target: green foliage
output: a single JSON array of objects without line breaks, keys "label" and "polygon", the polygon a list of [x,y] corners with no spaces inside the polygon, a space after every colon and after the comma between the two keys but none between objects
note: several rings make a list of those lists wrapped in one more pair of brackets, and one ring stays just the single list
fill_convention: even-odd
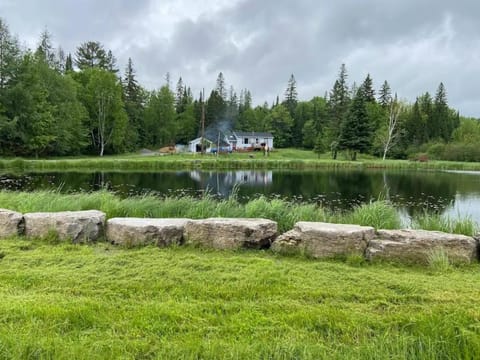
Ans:
[{"label": "green foliage", "polygon": [[174,96],[170,89],[165,85],[157,92],[152,93],[146,107],[145,112],[146,139],[149,146],[160,147],[174,144],[177,132],[176,115],[174,104]]},{"label": "green foliage", "polygon": [[85,82],[82,99],[88,111],[89,115],[86,125],[91,136],[91,148],[102,156],[105,151],[116,152],[123,150],[125,143],[125,134],[128,124],[128,118],[124,108],[124,104],[122,98],[122,87],[116,76],[112,72],[95,67],[84,70],[83,77]]},{"label": "green foliage", "polygon": [[106,52],[106,51],[101,43],[97,41],[89,41],[80,45],[77,49],[76,54],[75,63],[79,69],[84,70],[95,68],[113,72],[116,72],[115,67],[115,59],[110,51]]},{"label": "green foliage", "polygon": [[265,118],[265,127],[267,131],[271,132],[274,137],[274,143],[276,148],[280,148],[287,147],[291,145],[292,137],[293,120],[290,115],[287,108],[286,109],[283,105],[279,105],[274,107],[270,114]]},{"label": "green foliage", "polygon": [[470,118],[461,118],[460,121],[459,127],[454,130],[453,135],[453,140],[458,143],[469,144],[480,144],[480,121],[476,119]]},{"label": "green foliage", "polygon": [[362,91],[358,91],[353,101],[347,116],[341,126],[341,130],[339,136],[339,148],[348,150],[351,154],[351,159],[355,161],[357,152],[366,152],[370,147],[372,134],[367,111],[366,102],[363,96]]}]

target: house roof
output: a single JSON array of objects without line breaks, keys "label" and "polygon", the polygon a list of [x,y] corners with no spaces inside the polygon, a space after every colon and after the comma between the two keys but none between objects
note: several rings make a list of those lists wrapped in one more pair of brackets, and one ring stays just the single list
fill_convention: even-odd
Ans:
[{"label": "house roof", "polygon": [[[201,137],[199,137],[194,139],[190,141],[189,140],[189,144],[192,143],[199,142],[201,141]],[[210,140],[206,137],[204,137],[205,141],[212,143],[214,142]]]},{"label": "house roof", "polygon": [[237,131],[232,132],[238,137],[258,137],[269,138],[273,138],[273,136],[271,133],[267,132],[249,132]]},{"label": "house roof", "polygon": [[[218,138],[216,141],[211,140],[206,136],[204,137],[205,141],[215,146],[216,146],[218,142]],[[223,147],[224,146],[229,146],[229,143],[227,142],[221,138],[220,137],[219,145]],[[190,144],[198,142],[199,144],[201,141],[201,137],[199,137],[197,138],[192,140],[188,143]]]}]

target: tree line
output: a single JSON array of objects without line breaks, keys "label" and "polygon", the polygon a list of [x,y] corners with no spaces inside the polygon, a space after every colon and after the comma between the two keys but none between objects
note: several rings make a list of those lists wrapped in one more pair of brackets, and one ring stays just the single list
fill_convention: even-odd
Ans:
[{"label": "tree line", "polygon": [[130,58],[122,74],[118,68],[114,55],[96,40],[80,44],[74,54],[66,54],[60,47],[55,50],[48,30],[42,33],[35,51],[20,48],[18,39],[11,34],[5,21],[0,18],[0,154],[11,156],[58,156],[88,154],[112,154],[128,152],[143,148],[156,148],[181,143],[185,144],[199,135],[203,108],[206,129],[272,132],[276,148],[293,147],[311,149],[319,154],[329,152],[334,159],[341,153],[355,160],[358,153],[366,153],[381,157],[404,158],[426,153],[433,157],[453,160],[480,161],[480,152],[474,145],[480,138],[480,126],[478,120],[464,118],[448,106],[446,89],[441,82],[434,96],[427,92],[419,96],[412,105],[399,99],[386,80],[377,92],[369,74],[359,86],[349,84],[346,66],[341,66],[337,79],[329,92],[306,101],[299,100],[294,74],[290,76],[282,100],[279,96],[272,102],[254,107],[251,93],[247,88],[237,92],[233,86],[227,87],[223,73],[219,73],[214,88],[206,98],[202,93],[195,96],[180,76],[174,87],[167,72],[165,83],[158,90],[148,91],[137,80],[133,62]]}]

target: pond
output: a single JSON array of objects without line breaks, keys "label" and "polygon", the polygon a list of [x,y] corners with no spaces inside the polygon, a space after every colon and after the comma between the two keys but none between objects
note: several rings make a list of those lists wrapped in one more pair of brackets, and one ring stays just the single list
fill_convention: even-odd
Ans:
[{"label": "pond", "polygon": [[480,172],[442,171],[374,170],[341,170],[292,171],[241,170],[231,171],[197,171],[131,172],[80,172],[0,173],[0,189],[31,191],[42,189],[56,189],[62,192],[90,191],[106,188],[122,196],[126,196],[150,193],[162,195],[174,195],[188,194],[198,196],[208,191],[212,196],[229,197],[233,191],[241,202],[262,194],[268,197],[280,197],[298,201],[314,201],[335,210],[346,210],[356,205],[379,199],[389,199],[406,216],[427,210],[446,214],[452,217],[462,217],[469,216],[480,224]]}]

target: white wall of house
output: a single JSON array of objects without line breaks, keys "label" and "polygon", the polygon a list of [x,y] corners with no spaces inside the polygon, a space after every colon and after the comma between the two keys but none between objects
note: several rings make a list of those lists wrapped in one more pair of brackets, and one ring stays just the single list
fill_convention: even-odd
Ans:
[{"label": "white wall of house", "polygon": [[[193,140],[188,143],[188,151],[194,153],[198,152],[197,151],[197,145],[200,146],[201,144],[201,137],[200,137]],[[204,151],[206,152],[210,152],[211,146],[210,142],[209,144],[205,146]]]},{"label": "white wall of house", "polygon": [[267,144],[270,149],[274,148],[273,147],[273,138],[260,137],[254,136],[243,136],[245,137],[238,138],[236,146],[237,149],[245,149],[253,147],[256,145],[261,146],[259,145],[263,143]]}]

